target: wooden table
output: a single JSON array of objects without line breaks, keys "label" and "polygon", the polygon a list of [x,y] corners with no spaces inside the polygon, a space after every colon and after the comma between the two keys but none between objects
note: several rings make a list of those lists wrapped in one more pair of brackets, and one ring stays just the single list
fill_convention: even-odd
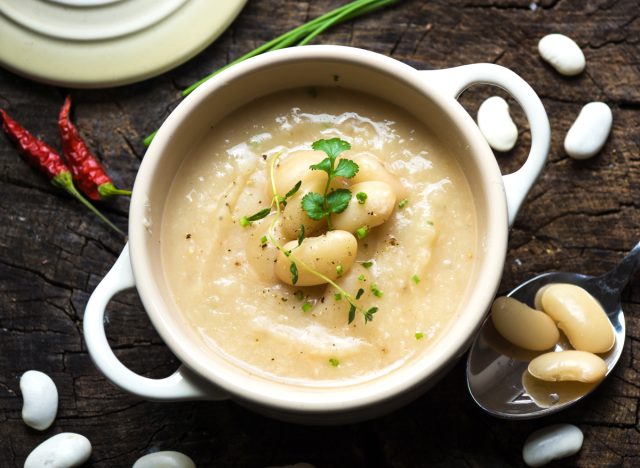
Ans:
[{"label": "wooden table", "polygon": [[[82,316],[89,295],[116,259],[124,243],[79,204],[55,189],[18,157],[12,145],[2,136],[0,146],[0,467],[22,466],[27,454],[45,438],[63,431],[79,432],[91,440],[94,450],[88,467],[128,467],[140,456],[155,450],[179,450],[191,456],[199,467],[283,465],[306,461],[317,466],[447,466],[522,466],[521,447],[530,432],[551,423],[576,423],[586,435],[582,451],[556,466],[638,466],[640,462],[640,289],[632,283],[624,296],[628,335],[621,361],[613,373],[592,396],[569,410],[541,420],[511,422],[492,418],[475,406],[465,388],[464,362],[460,362],[436,387],[407,407],[373,421],[341,427],[308,427],[282,423],[254,414],[231,402],[151,403],[126,394],[109,384],[91,363],[82,335]],[[334,28],[315,42],[351,45],[377,51],[419,68],[432,69],[477,62],[492,62],[511,68],[531,84],[543,100],[551,121],[553,142],[547,166],[513,226],[500,292],[505,292],[535,274],[555,269],[600,274],[613,266],[639,239],[640,147],[639,4],[633,0],[545,0],[467,1],[407,1],[371,16]],[[339,5],[341,1],[252,0],[224,35],[193,60],[164,75],[137,84],[104,90],[69,90],[36,83],[0,69],[0,105],[41,138],[58,145],[56,117],[65,93],[75,98],[75,122],[120,186],[131,187],[145,150],[141,139],[159,126],[179,100],[179,89],[284,31]],[[134,370],[152,378],[169,375],[178,363],[151,326],[135,293],[120,294],[109,308],[108,337],[119,358]],[[582,163],[568,158],[562,147],[564,136],[582,106],[593,99],[609,103],[615,116],[612,134],[601,154]],[[27,428],[21,420],[20,375],[31,368],[44,371],[55,380],[60,394],[58,418],[44,434]],[[536,46],[542,35],[561,32],[574,38],[586,54],[587,70],[576,78],[564,78],[540,60]],[[505,173],[519,167],[526,153],[530,137],[520,109],[511,106],[520,130],[519,144],[513,152],[496,156]],[[478,86],[463,95],[462,102],[474,116],[481,101],[496,90]],[[123,229],[127,219],[127,199],[99,205]]]}]

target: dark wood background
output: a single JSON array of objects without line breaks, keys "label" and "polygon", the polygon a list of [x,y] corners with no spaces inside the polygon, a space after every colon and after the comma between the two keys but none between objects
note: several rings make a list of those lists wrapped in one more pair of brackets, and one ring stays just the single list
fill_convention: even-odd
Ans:
[{"label": "dark wood background", "polygon": [[[463,361],[426,395],[397,412],[370,422],[338,427],[308,427],[282,423],[254,414],[231,402],[151,403],[126,394],[110,385],[90,362],[81,331],[83,311],[89,295],[114,262],[124,243],[78,203],[61,193],[24,163],[6,138],[0,138],[0,467],[22,466],[28,453],[47,437],[66,430],[86,435],[94,445],[89,467],[126,467],[150,451],[174,449],[188,454],[200,467],[223,466],[257,467],[308,462],[320,467],[338,466],[397,467],[430,466],[522,466],[521,449],[525,438],[535,429],[556,422],[576,423],[586,435],[582,451],[556,466],[637,466],[640,462],[639,402],[640,394],[640,286],[632,282],[624,297],[628,334],[621,360],[614,372],[591,397],[565,412],[536,421],[512,422],[491,418],[476,407],[466,392]],[[613,266],[640,238],[640,124],[639,7],[637,0],[509,0],[420,1],[414,0],[340,26],[315,41],[368,48],[425,70],[478,62],[493,62],[511,68],[528,81],[541,96],[551,120],[553,142],[548,164],[513,227],[500,292],[505,292],[538,272],[561,270],[600,274]],[[57,114],[66,92],[74,96],[77,126],[120,186],[131,187],[144,152],[142,138],[157,127],[179,101],[179,89],[279,34],[344,2],[336,0],[251,0],[229,30],[195,59],[161,76],[137,84],[104,90],[72,90],[39,84],[0,69],[0,105],[41,138],[58,145]],[[137,372],[156,378],[170,374],[179,364],[150,325],[135,293],[120,294],[109,308],[108,336],[119,358]],[[613,132],[602,152],[590,161],[576,162],[567,157],[562,148],[563,137],[582,106],[592,100],[602,100],[613,108]],[[44,371],[55,380],[60,394],[59,414],[53,426],[41,434],[22,423],[19,378],[29,368]],[[587,71],[575,78],[560,77],[538,57],[537,42],[543,35],[558,32],[574,37],[586,55]],[[512,106],[521,133],[517,149],[497,156],[504,173],[519,167],[530,139],[521,112]],[[99,206],[113,220],[124,229],[128,215],[126,199]],[[496,91],[479,86],[464,94],[462,102],[474,116],[480,101]]]}]

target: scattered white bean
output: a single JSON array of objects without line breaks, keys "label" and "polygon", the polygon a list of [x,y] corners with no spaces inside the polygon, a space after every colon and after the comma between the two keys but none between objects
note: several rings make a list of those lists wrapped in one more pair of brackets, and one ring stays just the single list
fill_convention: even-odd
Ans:
[{"label": "scattered white bean", "polygon": [[564,142],[564,147],[567,154],[574,159],[587,159],[597,154],[605,144],[611,130],[612,124],[612,112],[608,105],[602,102],[592,102],[585,105],[581,110],[578,116],[566,135]]},{"label": "scattered white bean", "polygon": [[26,425],[40,431],[44,430],[51,426],[56,417],[58,406],[58,394],[56,386],[52,379],[47,375],[41,372],[32,370],[24,373],[20,380],[20,388],[23,399],[22,418]]},{"label": "scattered white bean", "polygon": [[146,455],[138,459],[134,464],[132,468],[196,468],[195,464],[191,458],[177,451],[161,451]]},{"label": "scattered white bean", "polygon": [[[298,248],[298,240],[291,241],[283,246],[285,251],[291,251],[294,257],[303,262],[311,268],[332,280],[347,272],[352,266],[357,254],[357,240],[351,233],[340,230],[332,230],[320,236],[306,238]],[[292,258],[279,251],[274,268],[276,276],[285,283],[292,285],[292,274],[290,270]],[[301,265],[297,265],[298,279],[295,286],[311,286],[327,283],[323,279],[308,271]],[[336,269],[340,266],[341,273]]]},{"label": "scattered white bean", "polygon": [[566,36],[561,34],[549,34],[541,39],[538,44],[538,50],[543,59],[556,69],[560,73],[567,76],[577,75],[583,71],[586,63],[584,55],[581,49],[573,40]]},{"label": "scattered white bean", "polygon": [[497,96],[493,96],[484,101],[479,108],[477,118],[478,125],[486,140],[493,149],[504,152],[511,150],[515,145],[518,135],[518,130],[509,113],[509,104],[501,97]]},{"label": "scattered white bean", "polygon": [[587,351],[593,353],[603,353],[611,349],[615,342],[615,335],[612,325],[600,303],[584,289],[576,285],[559,283],[546,286],[543,290],[540,299],[542,310],[551,317],[565,334],[575,350]]},{"label": "scattered white bean", "polygon": [[46,440],[39,445],[30,453],[25,462],[24,468],[67,468],[78,467],[88,460],[91,455],[92,448],[88,439],[81,435],[73,433],[60,433]]},{"label": "scattered white bean", "polygon": [[557,352],[549,352],[536,357],[528,364],[528,372],[533,376],[538,379],[551,382],[566,381],[575,381],[591,383],[600,381],[604,378],[608,369],[604,360],[598,356],[589,352],[573,350],[568,350]]},{"label": "scattered white bean", "polygon": [[522,454],[524,461],[528,466],[535,467],[543,466],[553,460],[567,457],[575,454],[581,449],[584,437],[582,431],[576,426],[569,424],[558,424],[543,428],[532,433],[527,439],[524,444]]},{"label": "scattered white bean", "polygon": [[525,304],[510,297],[497,297],[491,308],[491,317],[496,330],[508,341],[522,348],[537,351],[547,350],[552,347],[558,342],[560,335],[555,323],[547,314],[529,307]]},{"label": "scattered white bean", "polygon": [[[381,225],[389,219],[395,207],[396,201],[396,195],[393,189],[389,184],[379,181],[369,181],[353,184],[350,188],[353,195],[346,209],[341,213],[331,215],[331,220],[334,228],[354,233],[358,229],[364,226],[371,228]],[[360,193],[366,194],[366,199],[362,204],[358,199],[356,195]]]}]

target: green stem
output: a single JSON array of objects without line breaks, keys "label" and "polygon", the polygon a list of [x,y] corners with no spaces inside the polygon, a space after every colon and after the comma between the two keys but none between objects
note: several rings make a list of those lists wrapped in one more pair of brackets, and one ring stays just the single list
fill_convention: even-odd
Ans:
[{"label": "green stem", "polygon": [[98,192],[102,198],[107,198],[113,196],[131,196],[132,194],[131,190],[126,190],[117,188],[111,183],[106,183],[98,186]]},{"label": "green stem", "polygon": [[84,205],[100,219],[120,235],[126,238],[126,234],[101,213],[100,211],[81,195],[72,182],[72,177],[70,172],[61,172],[51,180],[54,185],[65,190]]}]

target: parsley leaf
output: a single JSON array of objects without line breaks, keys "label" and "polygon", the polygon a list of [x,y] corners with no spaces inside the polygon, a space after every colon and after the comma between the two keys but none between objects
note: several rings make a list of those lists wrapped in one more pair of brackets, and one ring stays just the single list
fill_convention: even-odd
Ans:
[{"label": "parsley leaf", "polygon": [[316,164],[310,166],[310,169],[315,170],[320,170],[325,172],[330,175],[331,175],[332,169],[332,163],[330,159],[328,158],[323,159],[320,163]]},{"label": "parsley leaf", "polygon": [[367,310],[364,314],[365,322],[366,323],[373,320],[373,315],[378,311],[378,307],[371,307],[371,308]]},{"label": "parsley leaf", "polygon": [[347,207],[351,199],[352,193],[347,189],[338,189],[326,195],[326,200],[328,211],[332,213],[340,213],[344,211]]},{"label": "parsley leaf", "polygon": [[316,141],[312,144],[312,149],[325,152],[331,161],[332,164],[340,154],[345,151],[351,149],[351,145],[347,142],[338,138],[333,138],[327,140],[323,139]]},{"label": "parsley leaf", "polygon": [[301,180],[297,182],[292,189],[287,192],[284,198],[285,200],[289,198],[295,194],[299,189],[301,185],[302,181]]},{"label": "parsley leaf", "polygon": [[356,163],[351,160],[347,159],[340,159],[337,167],[334,172],[334,176],[338,176],[348,178],[353,178],[357,173],[360,167]]},{"label": "parsley leaf", "polygon": [[250,216],[246,217],[247,221],[251,221],[250,222],[259,220],[266,217],[270,213],[271,209],[272,208],[266,208],[262,210],[261,210],[254,214]]},{"label": "parsley leaf", "polygon": [[355,318],[356,310],[356,308],[354,304],[350,303],[350,306],[348,314],[348,324],[352,323]]},{"label": "parsley leaf", "polygon": [[324,206],[325,197],[317,193],[313,192],[308,192],[302,199],[301,205],[303,209],[311,219],[320,220],[328,215],[329,213]]}]

